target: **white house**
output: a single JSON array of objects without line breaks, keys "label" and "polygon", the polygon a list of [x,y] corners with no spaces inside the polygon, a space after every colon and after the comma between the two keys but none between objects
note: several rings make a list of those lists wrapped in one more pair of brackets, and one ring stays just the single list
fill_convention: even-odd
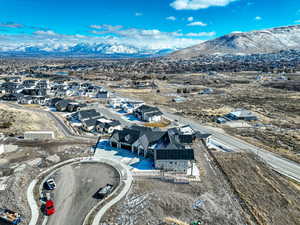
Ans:
[{"label": "white house", "polygon": [[192,161],[196,159],[194,157],[194,153],[193,149],[156,149],[158,150],[154,150],[154,160],[155,168],[158,169],[166,171],[172,171],[183,172],[185,173],[192,165]]},{"label": "white house", "polygon": [[110,106],[115,109],[118,108],[120,108],[124,101],[124,99],[122,98],[111,98],[111,100],[110,98],[108,102],[109,106]]}]

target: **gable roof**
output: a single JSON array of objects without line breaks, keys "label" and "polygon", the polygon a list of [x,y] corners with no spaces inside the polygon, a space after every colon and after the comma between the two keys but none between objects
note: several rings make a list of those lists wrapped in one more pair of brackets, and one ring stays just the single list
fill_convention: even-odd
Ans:
[{"label": "gable roof", "polygon": [[93,127],[96,125],[97,121],[97,119],[91,119],[83,121],[84,124],[88,127],[94,126]]},{"label": "gable roof", "polygon": [[239,109],[235,111],[230,113],[230,114],[235,116],[239,118],[254,117],[256,117],[252,112],[244,109]]},{"label": "gable roof", "polygon": [[90,109],[86,110],[82,110],[77,112],[78,117],[80,115],[81,118],[91,118],[99,116],[100,118],[100,113],[98,112],[94,109]]},{"label": "gable roof", "polygon": [[158,160],[194,160],[194,150],[192,149],[158,149],[156,150],[155,151],[155,159]]},{"label": "gable roof", "polygon": [[140,136],[140,131],[135,130],[127,128],[122,129],[124,130],[114,130],[114,131],[111,137],[112,137],[119,142],[121,142],[129,144],[133,144]]},{"label": "gable roof", "polygon": [[141,105],[141,106],[136,109],[136,110],[144,113],[149,112],[153,112],[158,111],[160,110],[156,107],[151,106],[147,105]]}]

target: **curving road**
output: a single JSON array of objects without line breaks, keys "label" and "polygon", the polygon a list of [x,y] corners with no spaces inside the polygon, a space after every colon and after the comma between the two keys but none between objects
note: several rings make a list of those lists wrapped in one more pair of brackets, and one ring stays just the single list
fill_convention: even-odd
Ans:
[{"label": "curving road", "polygon": [[89,212],[100,200],[92,197],[99,188],[109,183],[113,184],[116,187],[120,181],[120,178],[118,172],[110,166],[102,163],[83,163],[79,164],[75,164],[64,166],[54,174],[57,185],[57,189],[53,191],[54,195],[54,200],[57,212],[52,216],[48,217],[46,224],[49,225],[64,225],[68,224],[77,225],[82,225],[86,216]]},{"label": "curving road", "polygon": [[192,128],[199,131],[204,133],[208,133],[213,134],[211,138],[214,142],[218,142],[220,145],[230,149],[232,151],[239,152],[237,151],[251,152],[258,155],[276,171],[297,181],[300,182],[300,164],[284,158],[278,155],[255,146],[237,138],[231,136],[225,133],[222,133],[212,128],[207,127],[200,124],[196,121],[171,113],[165,110],[161,109],[165,116],[173,120],[178,120],[179,123],[186,124],[190,124]]},{"label": "curving road", "polygon": [[48,111],[41,109],[30,108],[22,106],[22,105],[4,102],[1,102],[11,107],[16,109],[20,109],[31,112],[36,112],[46,114],[47,118],[48,117],[56,123],[57,127],[61,130],[65,137],[68,137],[76,139],[87,139],[95,141],[98,137],[88,136],[79,136],[75,134],[74,133],[71,129],[71,128],[67,126],[61,118],[54,113],[50,111]]}]

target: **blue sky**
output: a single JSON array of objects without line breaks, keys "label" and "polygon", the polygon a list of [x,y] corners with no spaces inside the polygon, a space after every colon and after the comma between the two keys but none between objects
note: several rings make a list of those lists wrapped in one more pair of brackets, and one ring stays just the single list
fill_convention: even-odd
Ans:
[{"label": "blue sky", "polygon": [[115,43],[135,45],[141,47],[158,48],[182,48],[235,31],[248,31],[288,25],[300,24],[300,0],[294,0],[79,0],[0,0],[0,43],[2,48],[7,47],[34,43],[58,45],[68,45],[81,42],[104,43]]}]

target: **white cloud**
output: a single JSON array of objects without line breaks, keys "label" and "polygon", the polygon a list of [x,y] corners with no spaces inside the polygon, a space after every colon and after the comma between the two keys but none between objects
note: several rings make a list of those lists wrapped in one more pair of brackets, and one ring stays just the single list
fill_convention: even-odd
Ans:
[{"label": "white cloud", "polygon": [[237,1],[239,0],[176,0],[170,4],[170,6],[177,10],[195,10],[208,8],[212,6],[225,6],[231,3],[232,2]]},{"label": "white cloud", "polygon": [[135,15],[136,16],[143,16],[143,13],[136,12]]},{"label": "white cloud", "polygon": [[126,28],[122,26],[108,25],[90,25],[90,35],[74,34],[67,34],[57,33],[52,30],[37,30],[30,34],[0,34],[0,51],[16,50],[25,52],[27,47],[35,46],[39,46],[43,49],[49,51],[66,51],[70,48],[78,44],[87,44],[94,45],[103,44],[124,45],[142,49],[156,50],[167,49],[178,49],[187,47],[198,44],[215,35],[215,32],[185,33],[181,30],[179,30],[172,32],[167,32],[156,29],[148,29]]},{"label": "white cloud", "polygon": [[108,32],[102,29],[92,30],[91,33],[96,34],[100,34],[103,38],[103,32],[106,32],[114,36],[114,39],[119,43],[132,44],[130,45],[141,47],[153,49],[176,48],[181,48],[186,47],[197,44],[202,42],[204,40],[200,40],[197,38],[205,38],[214,36],[217,33],[213,32],[187,33],[184,33],[180,30],[172,32],[164,32],[157,29],[148,29],[126,28],[119,29]]},{"label": "white cloud", "polygon": [[95,29],[101,29],[103,27],[100,25],[90,25],[90,28]]},{"label": "white cloud", "polygon": [[260,21],[258,20],[262,20],[262,17],[258,16],[257,17],[256,15],[255,20]]},{"label": "white cloud", "polygon": [[188,33],[184,36],[191,37],[211,37],[216,35],[216,32],[200,32],[198,33]]},{"label": "white cloud", "polygon": [[123,26],[119,25],[113,26],[115,25],[110,25],[105,24],[101,25],[90,25],[89,27],[93,29],[101,30],[105,30],[112,31],[118,30],[123,28]]},{"label": "white cloud", "polygon": [[295,20],[297,21],[293,21],[296,23],[300,23],[300,20]]},{"label": "white cloud", "polygon": [[35,31],[34,34],[38,35],[53,36],[57,36],[58,34],[51,30],[44,31],[42,30],[37,30],[39,31]]},{"label": "white cloud", "polygon": [[206,26],[207,26],[207,24],[200,21],[194,21],[196,22],[192,22],[187,25],[190,26],[203,26],[201,27]]},{"label": "white cloud", "polygon": [[8,22],[10,23],[0,23],[0,27],[11,28],[22,28],[25,26],[23,24],[19,24]]},{"label": "white cloud", "polygon": [[173,16],[166,17],[166,21],[167,20],[175,21],[176,19],[176,17],[174,16]]},{"label": "white cloud", "polygon": [[194,19],[194,17],[190,16],[192,17],[188,17],[187,20],[187,21],[192,22]]},{"label": "white cloud", "polygon": [[229,34],[235,34],[244,33],[242,31],[233,31]]}]

